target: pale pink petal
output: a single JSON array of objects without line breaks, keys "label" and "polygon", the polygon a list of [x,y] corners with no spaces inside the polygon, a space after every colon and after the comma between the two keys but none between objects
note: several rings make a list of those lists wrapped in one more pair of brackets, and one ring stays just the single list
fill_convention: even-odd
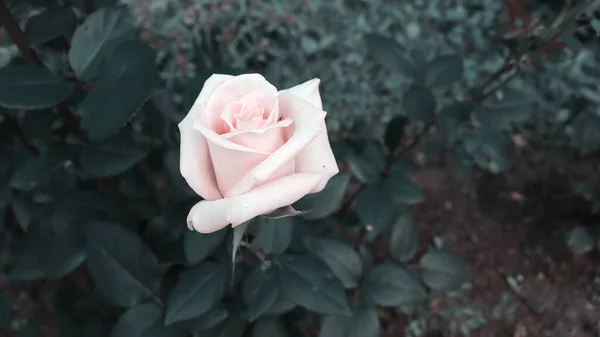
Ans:
[{"label": "pale pink petal", "polygon": [[221,119],[226,123],[229,128],[229,132],[233,132],[237,131],[234,115],[239,114],[243,106],[241,103],[235,102],[233,102],[226,106],[221,116]]},{"label": "pale pink petal", "polygon": [[235,118],[235,121],[237,128],[235,131],[243,131],[248,130],[259,129],[263,126],[265,122],[263,119],[255,118],[251,119],[247,119]]},{"label": "pale pink petal", "polygon": [[235,77],[231,75],[219,74],[213,74],[206,80],[201,91],[197,97],[196,102],[207,103],[209,99],[216,89],[221,85],[227,81]]},{"label": "pale pink petal", "polygon": [[270,180],[274,174],[291,161],[294,161],[295,156],[300,152],[322,133],[321,126],[324,120],[326,113],[303,99],[293,94],[286,92],[282,92],[279,97],[280,111],[283,117],[292,119],[294,123],[287,129],[289,139],[280,148],[258,165],[251,171],[234,187],[225,193],[225,197],[229,197],[243,194],[250,190],[254,187]]},{"label": "pale pink petal", "polygon": [[186,116],[178,125],[180,132],[180,172],[190,187],[198,194],[206,200],[214,200],[222,198],[217,186],[214,170],[210,156],[207,142],[203,135],[193,128],[193,119],[190,112]]},{"label": "pale pink petal", "polygon": [[[220,192],[224,195],[235,186],[257,166],[267,158],[272,153],[283,145],[285,141],[285,130],[291,121],[289,120],[278,125],[276,124],[266,128],[249,131],[239,131],[233,134],[228,134],[230,141],[243,146],[251,147],[268,154],[260,154],[234,151],[211,143],[209,145],[212,160],[216,174],[216,179]],[[273,179],[294,173],[294,162],[291,161],[281,167],[279,171],[273,174]]]},{"label": "pale pink petal", "polygon": [[188,227],[201,233],[208,234],[219,230],[230,224],[235,227],[260,215],[269,213],[281,207],[288,206],[299,200],[316,186],[321,178],[318,174],[293,174],[262,185],[242,195],[213,201],[200,201],[191,209],[187,218]]},{"label": "pale pink petal", "polygon": [[204,105],[198,104],[192,109],[194,121],[193,125],[194,129],[200,132],[206,138],[208,143],[220,146],[220,147],[235,151],[242,152],[247,152],[261,154],[270,154],[265,152],[261,151],[237,144],[229,140],[218,134],[209,127],[205,122],[205,112],[206,108]]},{"label": "pale pink petal", "polygon": [[271,93],[272,98],[277,96],[277,89],[271,84],[260,74],[244,74],[235,77],[225,82],[221,85],[217,87],[208,100],[206,106],[207,107],[205,121],[210,128],[217,133],[226,133],[227,128],[225,123],[220,117],[225,107],[230,103],[239,100],[248,94],[256,91],[264,95]]},{"label": "pale pink petal", "polygon": [[300,97],[322,110],[322,102],[319,90],[320,79],[316,78],[282,91],[280,92],[288,92]]},{"label": "pale pink petal", "polygon": [[[325,186],[329,179],[339,172],[339,168],[333,154],[329,140],[325,121],[322,121],[319,126],[319,136],[295,156],[295,162],[296,172],[309,173],[318,173],[322,175],[321,181],[311,193],[315,193],[321,191]],[[322,103],[319,91],[319,86],[320,80],[316,78],[286,90],[280,91],[293,94],[304,99],[320,109],[322,109]]]}]

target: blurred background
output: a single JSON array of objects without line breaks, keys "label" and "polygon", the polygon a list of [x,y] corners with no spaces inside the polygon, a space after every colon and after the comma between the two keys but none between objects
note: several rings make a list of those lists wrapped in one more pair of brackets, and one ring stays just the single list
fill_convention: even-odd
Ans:
[{"label": "blurred background", "polygon": [[[444,127],[430,128],[419,122],[403,124],[402,142],[407,148],[401,160],[412,181],[420,187],[425,202],[411,206],[423,229],[422,240],[440,242],[461,256],[469,266],[471,283],[461,290],[436,297],[431,304],[432,313],[426,316],[408,315],[385,324],[382,337],[403,336],[599,336],[600,276],[600,156],[600,74],[597,31],[600,27],[600,16],[593,11],[577,14],[578,28],[560,38],[567,47],[539,64],[517,74],[489,97],[502,103],[495,106],[493,141],[461,139],[461,146],[451,147]],[[435,92],[440,105],[467,96],[503,66],[508,50],[515,50],[510,14],[511,0],[246,0],[140,1],[123,1],[134,14],[140,37],[156,51],[162,92],[151,99],[157,108],[174,121],[191,106],[206,79],[213,73],[237,74],[258,71],[280,90],[316,77],[321,78],[321,95],[336,156],[344,151],[338,143],[384,136],[392,120],[403,113],[403,94],[412,81],[393,74],[378,57],[379,40],[367,37],[384,37],[398,43],[415,64],[427,62],[440,55],[451,54],[462,57],[465,73],[451,92]],[[9,299],[0,303],[0,327],[11,327],[0,336],[58,336],[58,320],[51,298],[61,281],[51,280],[11,283],[0,277],[0,297]],[[520,1],[546,29],[564,6],[563,0]],[[34,0],[4,0],[22,25],[40,10]],[[0,68],[20,55],[4,28],[0,26]],[[114,0],[94,0],[94,6],[112,5]],[[43,62],[65,62],[65,54]],[[73,6],[82,8],[84,1],[72,0]],[[350,183],[350,191],[359,184]],[[72,282],[81,282],[74,274]]]}]

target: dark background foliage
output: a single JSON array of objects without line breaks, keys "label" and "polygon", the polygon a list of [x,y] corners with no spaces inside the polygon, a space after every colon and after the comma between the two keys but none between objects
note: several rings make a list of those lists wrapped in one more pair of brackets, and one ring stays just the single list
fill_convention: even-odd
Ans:
[{"label": "dark background foliage", "polygon": [[[598,331],[600,297],[598,159],[600,136],[597,54],[598,1],[434,1],[230,1],[126,2],[107,0],[0,0],[0,336],[277,336],[360,337],[485,335],[500,336],[594,336]],[[191,206],[199,200],[178,172],[179,135],[177,126],[211,73],[238,74],[260,72],[281,89],[320,76],[332,145],[341,170],[320,193],[304,197],[294,207],[311,211],[294,218],[272,219],[258,218],[236,231],[229,228],[207,235],[188,231],[184,221]]]}]

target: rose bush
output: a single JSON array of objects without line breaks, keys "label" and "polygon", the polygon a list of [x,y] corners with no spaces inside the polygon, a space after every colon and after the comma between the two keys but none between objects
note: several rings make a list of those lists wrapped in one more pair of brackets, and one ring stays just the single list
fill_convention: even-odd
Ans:
[{"label": "rose bush", "polygon": [[340,172],[329,142],[319,88],[319,79],[314,79],[280,92],[260,74],[246,74],[237,76],[214,74],[207,80],[188,114],[179,124],[181,136],[181,152],[180,167],[181,173],[191,188],[204,199],[195,205],[190,211],[187,219],[188,227],[201,233],[212,233],[230,224],[235,227],[255,217],[292,204],[305,195],[321,191],[331,177]]}]

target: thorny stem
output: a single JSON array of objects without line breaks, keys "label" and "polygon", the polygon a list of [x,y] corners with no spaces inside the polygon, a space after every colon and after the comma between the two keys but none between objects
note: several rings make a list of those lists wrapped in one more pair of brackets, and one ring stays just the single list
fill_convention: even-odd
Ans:
[{"label": "thorny stem", "polygon": [[[17,46],[21,54],[26,61],[32,64],[44,67],[44,65],[34,51],[30,47],[26,36],[20,27],[18,23],[12,14],[6,6],[4,0],[0,0],[0,22],[5,28],[11,39]],[[85,135],[78,125],[69,109],[68,105],[64,103],[60,103],[57,107],[58,114],[65,125],[68,131],[78,136],[83,142],[88,143],[90,142],[89,138]]]}]

